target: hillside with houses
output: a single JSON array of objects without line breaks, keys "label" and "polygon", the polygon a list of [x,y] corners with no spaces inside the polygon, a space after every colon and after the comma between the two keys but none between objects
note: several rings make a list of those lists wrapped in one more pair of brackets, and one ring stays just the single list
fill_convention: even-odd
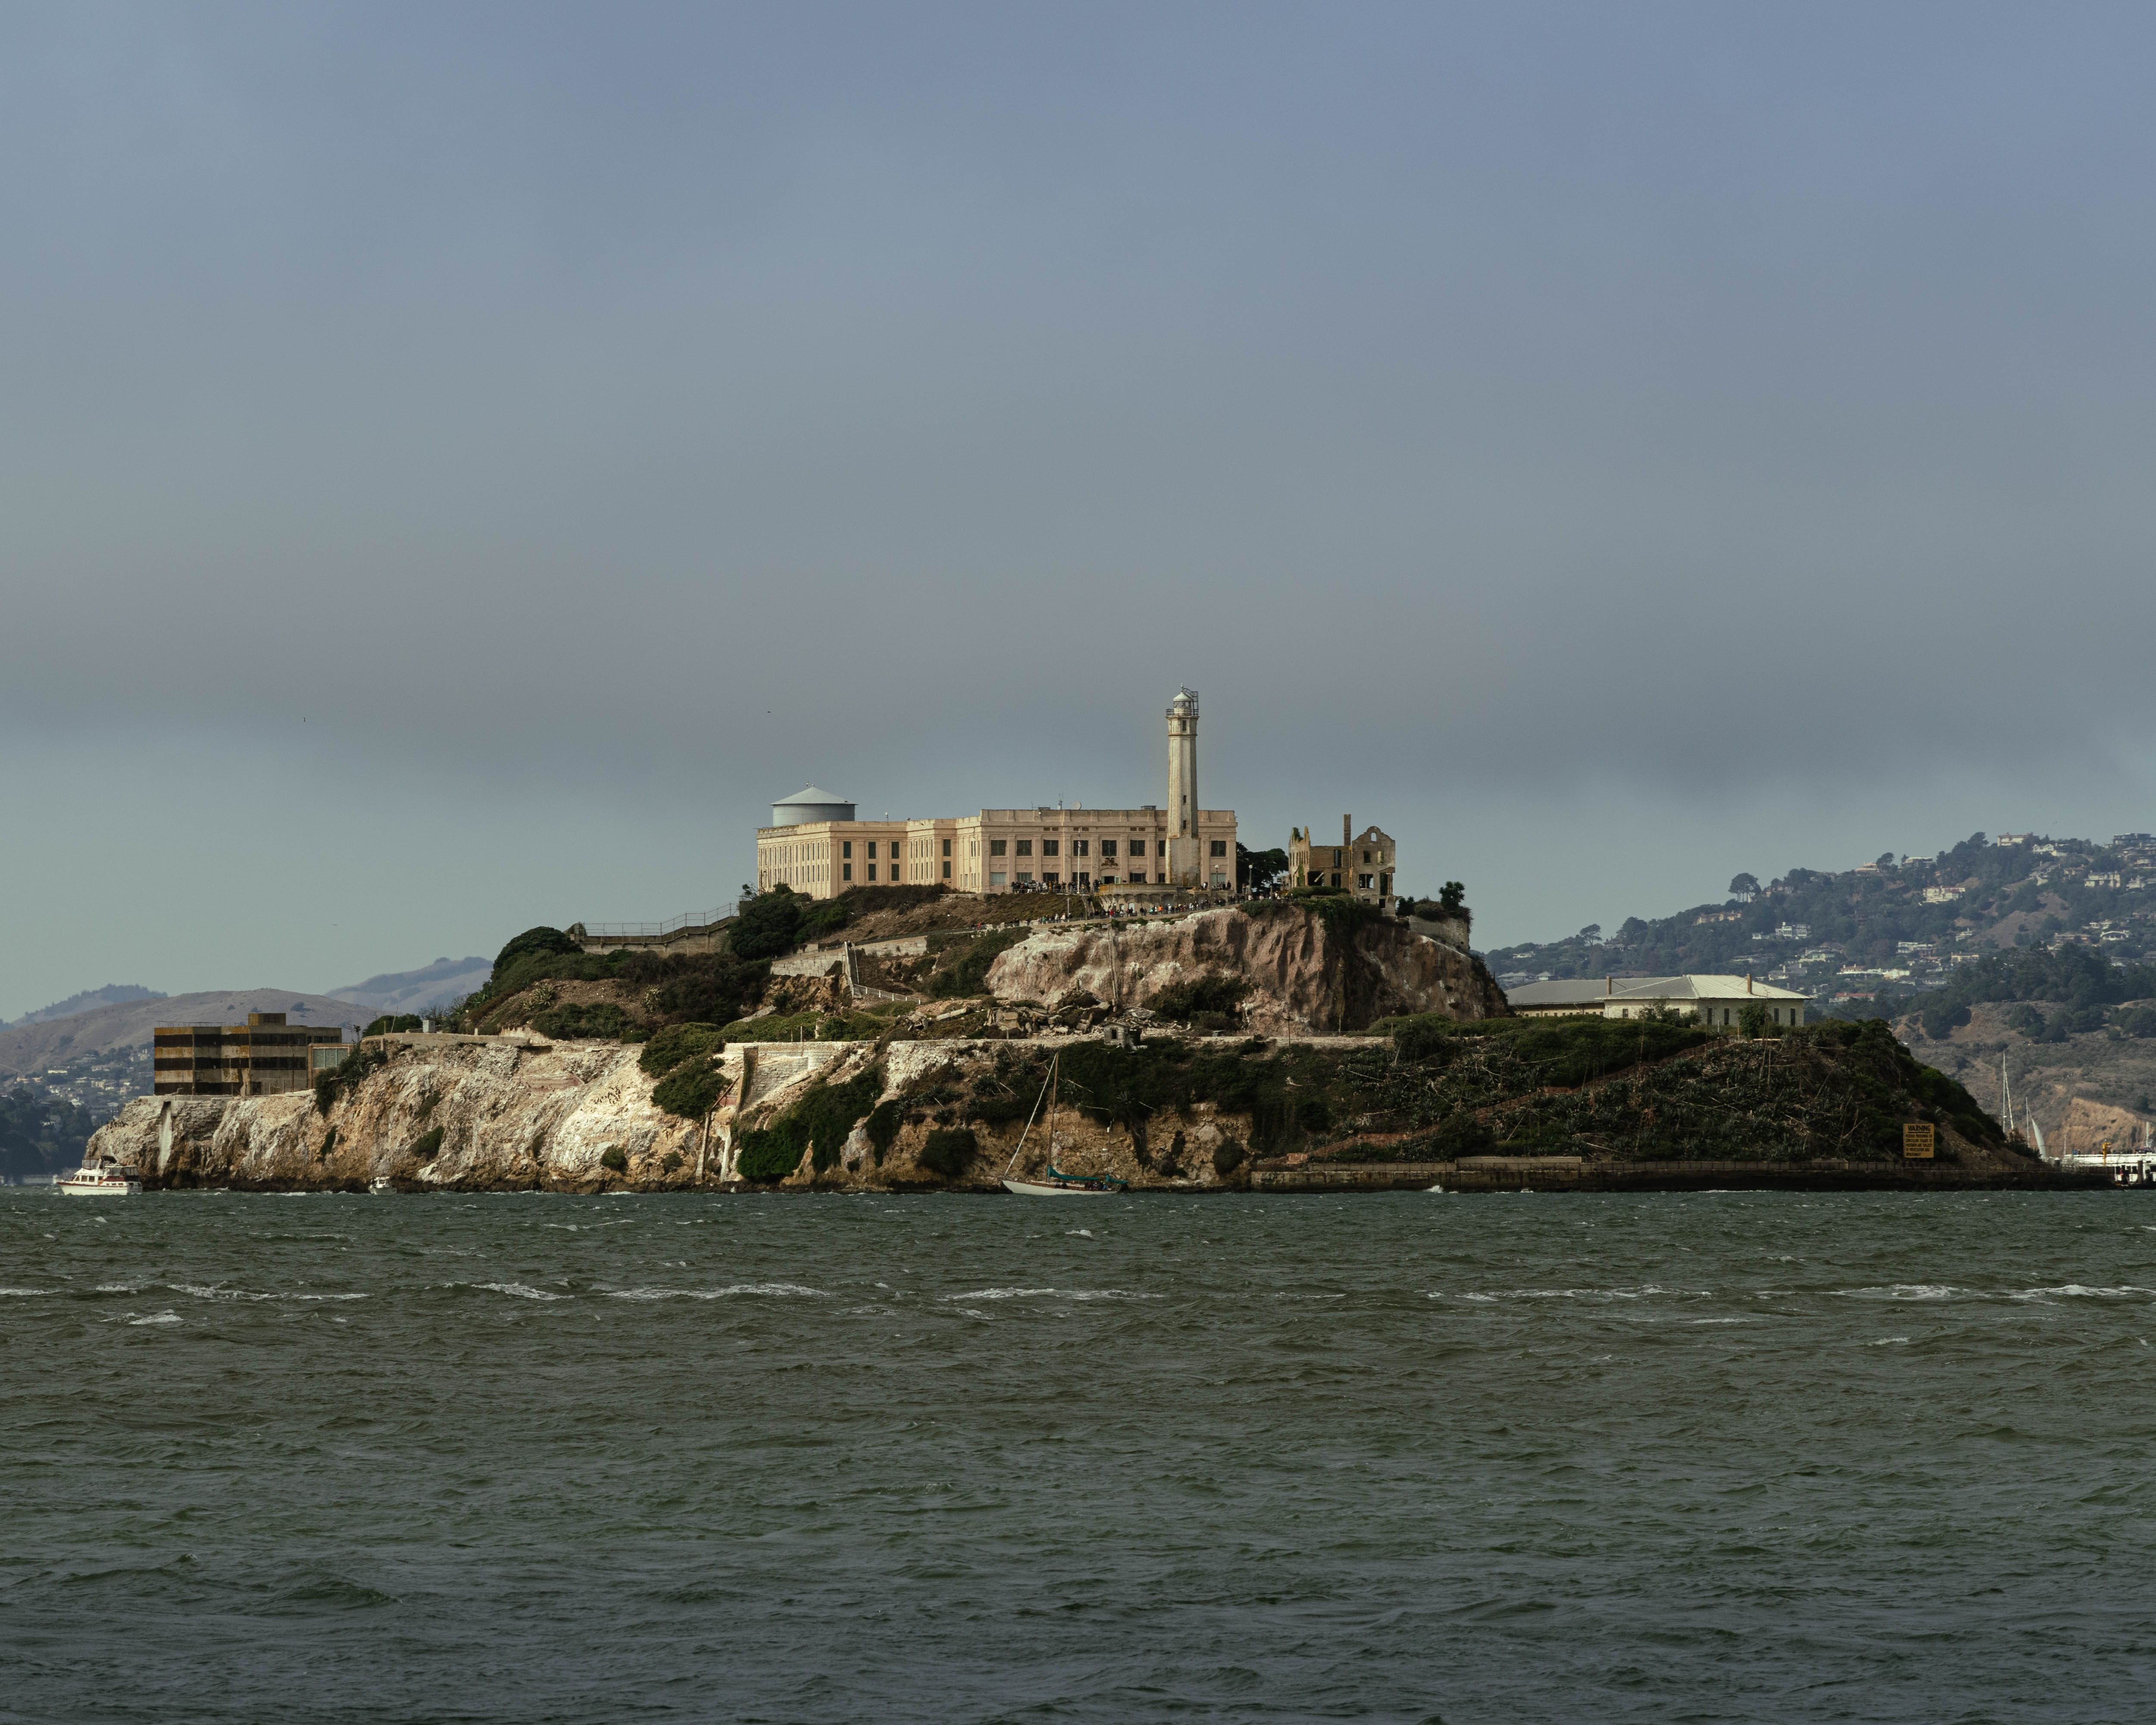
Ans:
[{"label": "hillside with houses", "polygon": [[1842,872],[1795,868],[1763,885],[1750,874],[1736,876],[1727,897],[1651,920],[1634,916],[1612,932],[1594,925],[1561,940],[1494,949],[1485,956],[1503,986],[1572,978],[1713,973],[1752,974],[1811,996],[1816,1012],[1839,1016],[1893,1016],[1913,998],[1941,989],[1960,968],[2005,952],[2082,948],[2117,962],[2156,957],[2156,835],[2119,834],[2108,841],[1980,833],[1936,855],[1882,856]]}]

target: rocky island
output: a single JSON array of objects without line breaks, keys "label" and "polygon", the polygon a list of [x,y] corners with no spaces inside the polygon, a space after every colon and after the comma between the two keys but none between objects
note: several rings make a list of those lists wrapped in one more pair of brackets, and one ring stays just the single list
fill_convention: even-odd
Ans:
[{"label": "rocky island", "polygon": [[[1699,1186],[2047,1186],[2065,1178],[2019,1147],[1955,1081],[1914,1061],[1881,1026],[1827,1024],[1748,1037],[1681,1020],[1520,1019],[1466,946],[1357,907],[1287,899],[1113,925],[1046,923],[899,937],[870,967],[889,988],[857,982],[859,949],[767,959],[588,955],[548,930],[522,937],[457,1031],[381,1030],[309,1091],[259,1098],[140,1098],[99,1132],[94,1148],[138,1167],[152,1187],[363,1190],[380,1178],[406,1190],[995,1189],[1056,1061],[1058,1159],[1143,1189],[1606,1189]],[[1934,1127],[1936,1157],[1906,1162],[1901,1128],[1913,1121]],[[717,1002],[736,1012],[722,1024],[685,1016]]]}]

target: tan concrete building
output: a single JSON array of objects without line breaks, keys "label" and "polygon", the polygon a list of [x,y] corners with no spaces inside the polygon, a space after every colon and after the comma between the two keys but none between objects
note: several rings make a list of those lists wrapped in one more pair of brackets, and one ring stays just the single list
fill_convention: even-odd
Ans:
[{"label": "tan concrete building", "polygon": [[1312,829],[1291,829],[1288,880],[1291,886],[1330,886],[1348,891],[1360,898],[1389,907],[1394,899],[1396,842],[1373,824],[1357,838],[1352,832],[1352,816],[1343,815],[1340,844],[1316,844]]},{"label": "tan concrete building", "polygon": [[1062,806],[993,809],[959,817],[872,821],[854,819],[854,805],[811,787],[773,806],[773,824],[757,830],[757,891],[783,885],[797,893],[823,899],[868,884],[944,885],[956,891],[985,894],[1029,890],[1072,891],[1135,885],[1231,889],[1235,886],[1236,819],[1234,811],[1197,809],[1196,756],[1197,696],[1186,687],[1168,708],[1170,807],[1099,809]]},{"label": "tan concrete building", "polygon": [[305,1090],[311,1082],[310,1046],[341,1041],[341,1031],[336,1027],[289,1026],[283,1013],[252,1013],[244,1025],[157,1027],[153,1031],[153,1093],[159,1096],[264,1096]]}]

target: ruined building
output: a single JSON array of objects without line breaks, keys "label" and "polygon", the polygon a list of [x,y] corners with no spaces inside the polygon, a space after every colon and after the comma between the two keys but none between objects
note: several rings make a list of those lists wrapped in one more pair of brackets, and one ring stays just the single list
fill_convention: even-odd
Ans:
[{"label": "ruined building", "polygon": [[1373,824],[1358,838],[1352,834],[1352,817],[1343,814],[1342,838],[1338,845],[1317,845],[1308,828],[1292,829],[1289,859],[1289,880],[1291,886],[1332,886],[1353,892],[1355,896],[1390,909],[1394,902],[1395,841]]}]

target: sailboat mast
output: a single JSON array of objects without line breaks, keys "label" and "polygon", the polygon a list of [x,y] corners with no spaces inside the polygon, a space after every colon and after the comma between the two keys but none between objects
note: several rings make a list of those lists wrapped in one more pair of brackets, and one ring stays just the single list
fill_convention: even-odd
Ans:
[{"label": "sailboat mast", "polygon": [[[1052,1059],[1050,1076],[1036,1096],[1036,1100],[1010,1161],[1006,1168],[1006,1178],[1014,1171],[1024,1148],[1032,1124],[1039,1114],[1042,1100],[1050,1095],[1056,1071],[1056,1064],[1060,1060],[1060,1053]],[[1053,1108],[1051,1104],[1050,1121],[1051,1163],[1053,1158],[1052,1121]]]}]

